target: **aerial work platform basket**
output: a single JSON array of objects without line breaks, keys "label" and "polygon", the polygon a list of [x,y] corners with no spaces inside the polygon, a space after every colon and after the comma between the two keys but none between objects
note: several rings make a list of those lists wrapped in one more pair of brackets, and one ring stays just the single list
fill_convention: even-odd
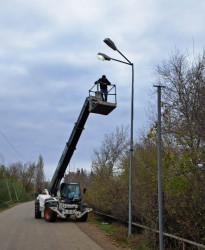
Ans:
[{"label": "aerial work platform basket", "polygon": [[107,115],[111,112],[117,107],[116,90],[116,86],[114,85],[108,85],[107,102],[103,100],[100,89],[100,85],[101,84],[97,83],[89,90],[89,112],[94,113],[105,115]]}]

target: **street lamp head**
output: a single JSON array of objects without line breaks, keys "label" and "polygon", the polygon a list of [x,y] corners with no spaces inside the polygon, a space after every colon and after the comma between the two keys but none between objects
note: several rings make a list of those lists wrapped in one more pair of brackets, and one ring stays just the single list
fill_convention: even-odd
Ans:
[{"label": "street lamp head", "polygon": [[110,61],[112,59],[110,57],[102,53],[98,53],[97,55],[98,59],[103,61],[106,60]]},{"label": "street lamp head", "polygon": [[117,50],[117,48],[112,40],[108,38],[107,38],[105,39],[104,40],[104,41],[108,46],[114,50]]}]

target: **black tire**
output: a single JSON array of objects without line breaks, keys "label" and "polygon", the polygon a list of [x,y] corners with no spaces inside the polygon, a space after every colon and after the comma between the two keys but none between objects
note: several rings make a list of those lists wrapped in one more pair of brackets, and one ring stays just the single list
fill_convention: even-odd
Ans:
[{"label": "black tire", "polygon": [[76,221],[79,222],[86,222],[88,218],[88,213],[87,213],[80,218],[76,218]]},{"label": "black tire", "polygon": [[40,219],[41,218],[41,214],[39,200],[36,200],[35,203],[35,219]]},{"label": "black tire", "polygon": [[68,221],[69,221],[70,217],[70,215],[66,215],[66,216],[65,220]]},{"label": "black tire", "polygon": [[48,222],[55,222],[57,218],[57,213],[52,210],[51,210],[49,206],[46,206],[44,210],[44,217],[47,223]]}]

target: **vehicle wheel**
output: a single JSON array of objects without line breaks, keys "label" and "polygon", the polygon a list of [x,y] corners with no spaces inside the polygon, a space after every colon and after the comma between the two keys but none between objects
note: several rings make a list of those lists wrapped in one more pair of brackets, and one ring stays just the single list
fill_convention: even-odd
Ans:
[{"label": "vehicle wheel", "polygon": [[40,219],[41,218],[41,214],[39,200],[36,200],[35,203],[35,219]]},{"label": "vehicle wheel", "polygon": [[55,222],[57,217],[57,213],[52,210],[48,207],[45,207],[44,213],[44,217],[47,222]]},{"label": "vehicle wheel", "polygon": [[67,222],[70,218],[70,215],[66,215],[65,221],[66,220]]},{"label": "vehicle wheel", "polygon": [[76,221],[81,222],[86,222],[88,218],[88,213],[87,213],[80,218],[76,218]]}]

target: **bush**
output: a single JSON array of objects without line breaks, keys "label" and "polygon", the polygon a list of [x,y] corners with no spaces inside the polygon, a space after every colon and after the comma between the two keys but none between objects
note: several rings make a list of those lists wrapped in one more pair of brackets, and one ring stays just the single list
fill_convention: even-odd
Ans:
[{"label": "bush", "polygon": [[14,202],[14,203],[18,202],[29,201],[33,199],[33,198],[32,194],[26,192],[24,186],[23,188],[23,184],[13,179],[8,179],[10,180],[5,179],[1,179],[0,182],[0,209],[6,208],[10,205],[7,204],[10,202]]}]

